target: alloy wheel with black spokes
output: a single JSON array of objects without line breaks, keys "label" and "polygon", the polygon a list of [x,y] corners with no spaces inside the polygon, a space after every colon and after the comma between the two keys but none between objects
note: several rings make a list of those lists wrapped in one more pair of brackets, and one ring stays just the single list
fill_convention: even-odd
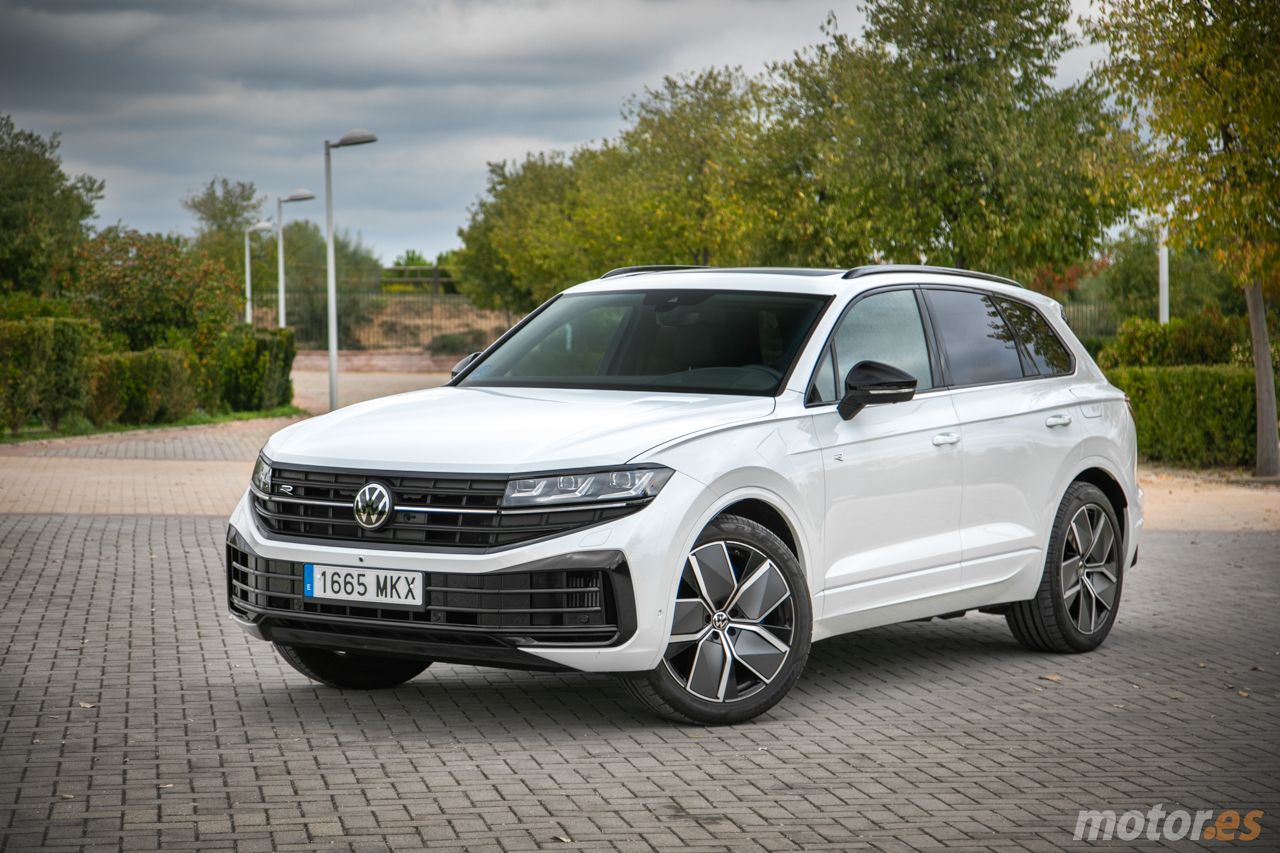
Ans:
[{"label": "alloy wheel with black spokes", "polygon": [[791,592],[781,571],[766,554],[746,543],[720,540],[699,547],[687,556],[676,601],[672,637],[664,657],[664,664],[691,695],[707,701],[728,702],[742,700],[770,683],[778,674],[790,650],[794,629],[794,609]]},{"label": "alloy wheel with black spokes", "polygon": [[1061,584],[1066,610],[1076,628],[1083,634],[1092,634],[1100,628],[1114,608],[1119,588],[1117,573],[1117,540],[1112,522],[1101,505],[1091,503],[1078,508],[1071,521],[1065,539],[1061,567]]},{"label": "alloy wheel with black spokes", "polygon": [[1006,612],[1006,619],[1015,638],[1023,645],[1034,650],[1071,653],[1089,651],[1101,644],[1114,625],[1122,591],[1125,551],[1116,511],[1107,495],[1091,483],[1075,482],[1068,488],[1057,513],[1040,585],[1034,598],[1012,604]]},{"label": "alloy wheel with black spokes", "polygon": [[671,719],[715,724],[737,722],[756,716],[775,704],[796,680],[808,655],[811,627],[811,610],[808,591],[794,554],[771,532],[751,520],[723,515],[710,525],[684,560],[673,606],[672,632],[661,663],[653,672],[629,681],[634,693],[657,712]]}]

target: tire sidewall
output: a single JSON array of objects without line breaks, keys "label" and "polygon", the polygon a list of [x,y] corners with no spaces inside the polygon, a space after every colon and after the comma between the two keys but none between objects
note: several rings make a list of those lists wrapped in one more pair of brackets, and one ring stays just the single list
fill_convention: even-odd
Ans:
[{"label": "tire sidewall", "polygon": [[[797,559],[781,540],[761,525],[733,516],[719,516],[706,526],[694,542],[691,551],[717,541],[740,542],[762,551],[781,570],[791,591],[794,627],[791,647],[780,676],[748,698],[729,703],[710,702],[691,695],[676,679],[662,660],[649,675],[650,684],[663,700],[680,713],[700,723],[713,725],[740,722],[765,712],[785,696],[802,672],[810,650],[812,631],[812,603],[807,583]],[[674,588],[670,596],[674,603]]]}]

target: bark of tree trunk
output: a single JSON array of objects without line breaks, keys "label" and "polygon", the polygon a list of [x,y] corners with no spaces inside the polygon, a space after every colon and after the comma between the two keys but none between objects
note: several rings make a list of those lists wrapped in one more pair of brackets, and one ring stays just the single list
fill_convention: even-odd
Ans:
[{"label": "bark of tree trunk", "polygon": [[1260,282],[1255,280],[1245,291],[1251,333],[1255,375],[1257,439],[1255,477],[1280,477],[1280,441],[1277,437],[1276,377],[1270,351],[1264,299]]}]

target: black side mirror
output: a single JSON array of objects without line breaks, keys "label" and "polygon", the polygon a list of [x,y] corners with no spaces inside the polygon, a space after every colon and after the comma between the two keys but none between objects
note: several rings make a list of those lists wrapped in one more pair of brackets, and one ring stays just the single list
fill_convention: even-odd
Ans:
[{"label": "black side mirror", "polygon": [[478,352],[474,352],[465,356],[452,367],[451,374],[451,379],[456,377],[470,365],[482,353]]},{"label": "black side mirror", "polygon": [[866,406],[874,404],[904,402],[912,399],[918,382],[913,376],[897,368],[880,362],[866,360],[858,363],[848,373],[845,380],[845,392],[837,408],[840,415],[844,420],[849,420]]}]

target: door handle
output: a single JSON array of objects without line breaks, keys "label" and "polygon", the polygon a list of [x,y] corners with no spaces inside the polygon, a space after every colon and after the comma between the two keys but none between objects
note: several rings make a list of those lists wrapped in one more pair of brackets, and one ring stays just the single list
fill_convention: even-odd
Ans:
[{"label": "door handle", "polygon": [[954,445],[960,441],[960,435],[948,432],[935,435],[932,440],[934,446]]},{"label": "door handle", "polygon": [[1050,428],[1063,427],[1070,425],[1073,419],[1068,415],[1056,414],[1048,417],[1045,422],[1046,427]]}]

